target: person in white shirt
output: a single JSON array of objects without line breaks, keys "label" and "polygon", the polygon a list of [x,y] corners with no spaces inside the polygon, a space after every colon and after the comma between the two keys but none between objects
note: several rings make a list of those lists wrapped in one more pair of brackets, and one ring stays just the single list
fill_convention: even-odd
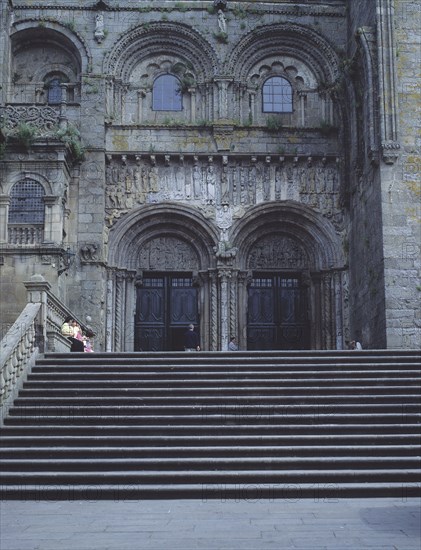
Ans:
[{"label": "person in white shirt", "polygon": [[238,351],[238,346],[236,342],[236,337],[232,336],[228,345],[228,350],[231,351]]}]

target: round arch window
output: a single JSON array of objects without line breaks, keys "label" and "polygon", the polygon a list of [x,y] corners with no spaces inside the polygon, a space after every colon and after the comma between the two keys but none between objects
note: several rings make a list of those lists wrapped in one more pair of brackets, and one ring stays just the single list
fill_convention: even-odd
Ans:
[{"label": "round arch window", "polygon": [[44,200],[45,191],[42,185],[38,181],[28,179],[15,184],[11,190],[10,197],[9,215],[8,222],[11,224],[43,224],[45,215]]},{"label": "round arch window", "polygon": [[158,111],[182,111],[182,96],[180,88],[180,82],[177,77],[170,74],[165,74],[156,78],[153,85],[153,94],[152,109]]},{"label": "round arch window", "polygon": [[292,87],[289,81],[283,77],[275,76],[267,79],[264,83],[262,91],[262,98],[263,112],[274,113],[291,113],[293,110],[293,92]]}]

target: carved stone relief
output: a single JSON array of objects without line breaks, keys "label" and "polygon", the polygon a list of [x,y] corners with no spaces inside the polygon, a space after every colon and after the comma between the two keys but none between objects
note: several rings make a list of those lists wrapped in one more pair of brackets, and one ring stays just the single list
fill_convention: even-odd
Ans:
[{"label": "carved stone relief", "polygon": [[231,158],[227,155],[205,157],[178,155],[123,157],[119,158],[110,158],[106,170],[106,220],[109,227],[123,214],[140,205],[170,201],[189,203],[200,209],[207,219],[212,219],[221,230],[221,239],[225,240],[233,219],[239,217],[250,207],[263,202],[286,200],[300,202],[320,212],[333,221],[341,224],[343,216],[339,203],[340,177],[338,164],[334,161],[301,159],[268,156],[264,157]]},{"label": "carved stone relief", "polygon": [[142,246],[139,257],[139,268],[146,270],[163,270],[197,271],[199,268],[199,260],[194,250],[187,242],[171,237],[159,237],[149,241]]},{"label": "carved stone relief", "polygon": [[310,267],[308,258],[305,251],[296,240],[286,236],[278,236],[268,236],[261,239],[255,244],[251,250],[248,258],[247,267],[252,270],[265,269],[305,269]]}]

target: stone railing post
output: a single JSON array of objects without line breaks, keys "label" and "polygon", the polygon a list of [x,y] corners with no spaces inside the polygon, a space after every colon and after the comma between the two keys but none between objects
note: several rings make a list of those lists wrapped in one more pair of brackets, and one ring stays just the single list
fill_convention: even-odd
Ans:
[{"label": "stone railing post", "polygon": [[31,277],[30,281],[23,282],[27,290],[27,303],[37,303],[41,304],[38,321],[36,328],[36,344],[39,349],[40,353],[44,353],[47,342],[47,317],[48,313],[47,308],[48,293],[52,286],[45,280],[43,276],[39,274],[36,274]]}]

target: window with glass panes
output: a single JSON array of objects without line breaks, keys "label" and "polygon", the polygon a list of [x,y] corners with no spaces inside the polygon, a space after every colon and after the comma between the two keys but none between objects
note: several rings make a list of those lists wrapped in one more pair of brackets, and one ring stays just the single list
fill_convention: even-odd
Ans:
[{"label": "window with glass panes", "polygon": [[152,109],[158,111],[182,111],[182,97],[180,87],[180,81],[175,76],[168,74],[159,76],[155,79],[153,87],[153,94]]},{"label": "window with glass panes", "polygon": [[37,181],[28,179],[17,183],[13,187],[10,194],[10,201],[8,222],[12,224],[44,224],[44,198],[45,192],[43,186]]},{"label": "window with glass panes", "polygon": [[280,113],[288,113],[293,111],[293,98],[292,87],[288,80],[282,77],[271,77],[265,81],[262,92],[263,96],[263,112]]}]

